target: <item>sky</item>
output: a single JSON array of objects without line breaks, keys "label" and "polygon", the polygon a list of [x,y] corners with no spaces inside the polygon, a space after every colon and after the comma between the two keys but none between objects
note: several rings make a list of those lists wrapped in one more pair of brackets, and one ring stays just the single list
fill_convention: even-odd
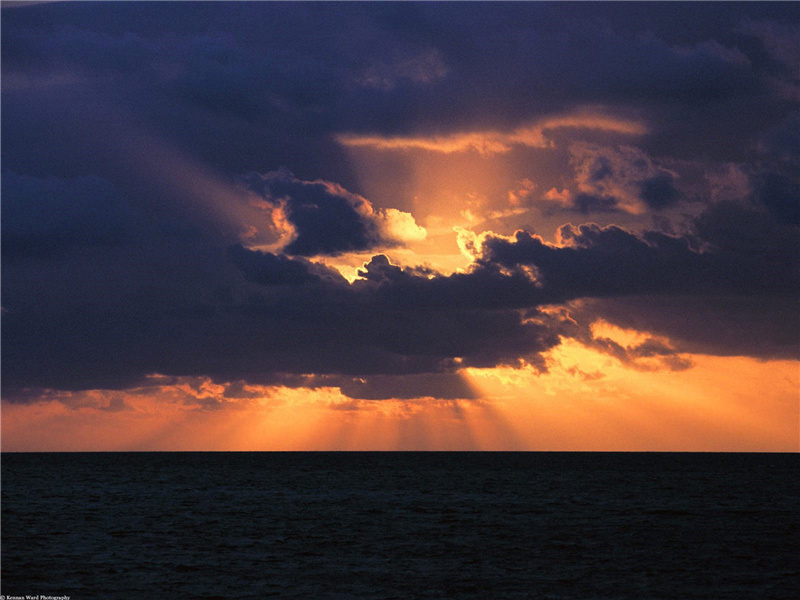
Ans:
[{"label": "sky", "polygon": [[47,2],[2,4],[2,216],[2,451],[147,450],[423,450],[800,451],[800,3],[528,3]]}]

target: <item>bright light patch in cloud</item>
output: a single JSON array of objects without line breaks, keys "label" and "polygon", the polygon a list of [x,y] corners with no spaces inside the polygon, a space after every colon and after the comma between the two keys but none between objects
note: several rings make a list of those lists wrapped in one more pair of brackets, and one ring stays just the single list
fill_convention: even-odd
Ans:
[{"label": "bright light patch in cloud", "polygon": [[375,219],[380,225],[383,238],[391,242],[402,244],[423,240],[427,237],[425,228],[417,224],[414,218],[410,213],[401,211],[393,208],[386,209],[376,209]]},{"label": "bright light patch in cloud", "polygon": [[[454,227],[453,230],[457,235],[457,245],[462,254],[473,263],[479,259],[483,253],[483,243],[488,237],[499,238],[505,237],[489,231],[477,234],[469,230],[459,227]],[[512,238],[503,238],[507,240]]]},{"label": "bright light patch in cloud", "polygon": [[554,143],[547,135],[548,131],[560,129],[575,129],[594,130],[634,136],[639,136],[648,132],[648,128],[640,121],[610,116],[585,110],[572,114],[544,119],[531,125],[520,127],[511,132],[491,131],[464,132],[447,135],[419,136],[391,136],[363,135],[350,133],[340,134],[336,138],[339,143],[349,147],[366,147],[378,150],[422,150],[447,154],[451,153],[473,151],[486,155],[506,153],[516,146],[539,148],[551,147]]}]

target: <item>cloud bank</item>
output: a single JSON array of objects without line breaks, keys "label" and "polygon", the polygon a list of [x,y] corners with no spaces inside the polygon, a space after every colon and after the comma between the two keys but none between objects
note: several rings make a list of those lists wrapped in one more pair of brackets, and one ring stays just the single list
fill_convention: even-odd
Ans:
[{"label": "cloud bank", "polygon": [[[800,110],[792,36],[800,23],[800,6],[790,3],[651,5],[590,4],[579,12],[558,3],[460,4],[165,3],[154,6],[124,3],[53,3],[2,10],[2,326],[4,398],[24,402],[70,390],[134,388],[155,377],[205,379],[235,395],[251,385],[340,388],[349,398],[475,398],[479,394],[460,377],[464,369],[505,366],[545,372],[554,349],[570,339],[636,369],[687,370],[693,354],[798,359],[798,294],[800,290]],[[396,173],[401,185],[366,188],[366,166]],[[602,334],[598,322],[641,332],[643,339],[627,345]],[[442,273],[435,258],[457,254],[459,246],[471,263]],[[335,258],[361,264],[353,282],[332,267]],[[485,188],[458,195],[459,184],[480,180]]]}]

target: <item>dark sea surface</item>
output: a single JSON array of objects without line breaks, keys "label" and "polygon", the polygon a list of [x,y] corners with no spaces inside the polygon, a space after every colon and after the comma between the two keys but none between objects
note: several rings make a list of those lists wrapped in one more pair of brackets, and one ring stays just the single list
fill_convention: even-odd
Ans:
[{"label": "dark sea surface", "polygon": [[2,595],[70,595],[72,599],[270,598],[637,599],[799,599],[800,591],[800,454],[484,453],[226,453],[56,453],[2,455]]}]

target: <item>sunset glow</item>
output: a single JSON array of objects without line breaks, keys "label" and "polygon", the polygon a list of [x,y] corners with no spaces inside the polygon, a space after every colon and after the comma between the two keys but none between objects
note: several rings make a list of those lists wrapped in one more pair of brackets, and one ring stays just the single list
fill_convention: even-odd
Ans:
[{"label": "sunset glow", "polygon": [[[176,450],[503,450],[752,451],[796,451],[799,411],[793,395],[800,385],[797,363],[790,361],[763,363],[746,358],[728,359],[694,356],[692,368],[679,373],[632,370],[605,355],[568,341],[549,355],[550,369],[545,375],[532,368],[463,369],[460,374],[480,397],[470,400],[438,400],[429,396],[411,399],[354,400],[335,388],[314,389],[248,386],[249,399],[232,402],[224,397],[225,387],[204,380],[118,392],[91,391],[58,395],[32,405],[7,404],[3,410],[3,440],[9,450],[131,451]],[[759,389],[767,376],[776,382],[770,390]],[[733,389],[722,397],[718,390]]]},{"label": "sunset glow", "polygon": [[515,146],[526,146],[536,148],[550,147],[554,144],[546,135],[546,131],[567,128],[605,131],[630,135],[643,135],[648,129],[640,123],[597,114],[585,110],[570,115],[550,117],[531,125],[522,126],[508,133],[493,131],[459,133],[446,136],[408,137],[390,137],[362,136],[354,134],[339,134],[336,139],[343,145],[353,147],[364,147],[380,150],[422,150],[447,154],[458,152],[475,151],[483,155],[488,155],[508,152]]},{"label": "sunset glow", "polygon": [[2,451],[297,450],[506,450],[794,452],[800,450],[800,98],[797,74],[798,5],[744,4],[739,11],[708,8],[575,6],[546,3],[415,3],[387,8],[381,3],[232,3],[231,8],[167,2],[157,10],[128,3],[46,3],[3,7],[2,156]]}]

